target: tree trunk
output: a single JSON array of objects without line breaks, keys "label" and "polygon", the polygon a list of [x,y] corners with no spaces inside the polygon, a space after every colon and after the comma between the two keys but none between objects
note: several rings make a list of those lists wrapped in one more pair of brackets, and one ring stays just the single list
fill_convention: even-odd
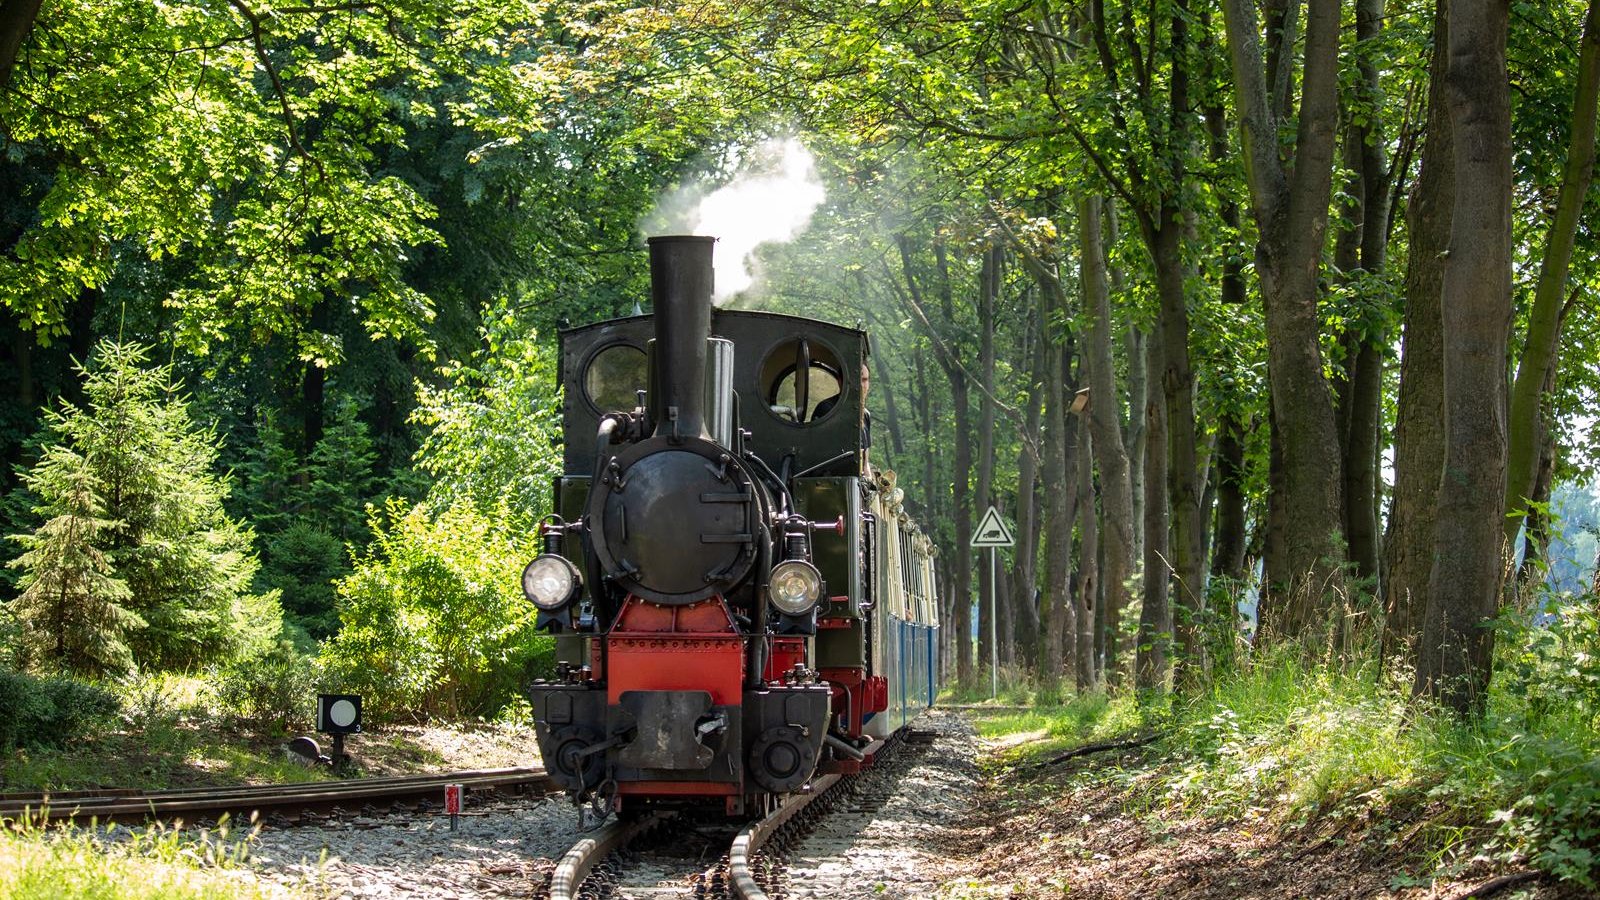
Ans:
[{"label": "tree trunk", "polygon": [[1036,496],[1038,477],[1038,447],[1028,445],[1038,440],[1042,424],[1042,406],[1047,380],[1048,342],[1044,335],[1045,323],[1044,305],[1047,301],[1048,292],[1036,291],[1039,298],[1034,316],[1030,318],[1029,333],[1033,335],[1031,350],[1031,372],[1026,399],[1025,427],[1028,435],[1019,442],[1017,496],[1017,546],[1014,554],[1013,605],[1017,621],[1017,640],[1029,666],[1035,662],[1030,648],[1037,646],[1038,623],[1034,595],[1037,583],[1038,507]]},{"label": "tree trunk", "polygon": [[9,88],[16,61],[35,24],[43,0],[0,0],[0,92]]},{"label": "tree trunk", "polygon": [[1015,617],[1014,613],[1011,570],[1001,561],[996,570],[997,583],[996,587],[998,640],[998,662],[1002,670],[1015,670]]},{"label": "tree trunk", "polygon": [[[1142,559],[1144,542],[1143,525],[1145,446],[1147,438],[1143,408],[1146,401],[1148,375],[1147,336],[1130,320],[1122,331],[1124,357],[1127,365],[1127,398],[1125,406],[1119,403],[1119,411],[1127,409],[1127,422],[1123,432],[1124,454],[1129,463],[1129,480],[1132,505],[1133,540],[1131,558],[1136,562]],[[1114,246],[1118,239],[1117,203],[1108,200],[1104,205],[1106,216],[1105,246]],[[1107,265],[1112,290],[1121,293],[1126,278],[1119,266]],[[1107,668],[1115,672],[1117,665],[1111,653],[1112,640],[1108,640]]]},{"label": "tree trunk", "polygon": [[1244,478],[1245,451],[1243,426],[1236,412],[1228,411],[1219,420],[1218,455],[1217,523],[1212,555],[1212,574],[1238,582],[1243,580],[1246,544],[1246,520]]},{"label": "tree trunk", "polygon": [[1170,534],[1163,570],[1171,570],[1176,598],[1171,611],[1176,646],[1175,671],[1179,685],[1193,684],[1206,668],[1199,626],[1203,611],[1204,551],[1197,452],[1198,446],[1194,409],[1193,376],[1189,361],[1189,325],[1184,287],[1185,277],[1179,228],[1172,220],[1177,210],[1163,210],[1162,220],[1170,223],[1153,231],[1150,242],[1156,270],[1157,291],[1160,303],[1159,340],[1151,340],[1162,352],[1150,355],[1152,369],[1159,359],[1161,395],[1164,408],[1159,428],[1165,433],[1167,444],[1162,465],[1166,474],[1166,502]]},{"label": "tree trunk", "polygon": [[[1355,575],[1375,589],[1379,576],[1380,536],[1377,522],[1378,444],[1382,413],[1383,348],[1388,345],[1387,316],[1382,312],[1357,317],[1344,337],[1345,357],[1338,397],[1343,476],[1343,526]],[[1356,0],[1356,33],[1359,77],[1352,91],[1352,111],[1346,136],[1345,163],[1350,173],[1345,193],[1345,215],[1350,224],[1338,238],[1334,262],[1349,291],[1358,292],[1364,287],[1357,270],[1372,276],[1382,273],[1387,253],[1391,174],[1385,156],[1381,119],[1375,112],[1381,102],[1379,72],[1368,47],[1381,36],[1384,0]],[[1361,311],[1381,306],[1352,299]]]},{"label": "tree trunk", "polygon": [[1079,693],[1089,692],[1095,685],[1094,630],[1094,606],[1100,580],[1098,515],[1094,493],[1091,437],[1089,428],[1078,427],[1078,511],[1080,542],[1078,571],[1079,576],[1075,599],[1074,621],[1076,626],[1074,640],[1075,683]]},{"label": "tree trunk", "polygon": [[1466,717],[1481,715],[1491,673],[1493,633],[1487,625],[1496,613],[1502,582],[1504,540],[1501,522],[1506,493],[1506,356],[1511,315],[1511,204],[1512,182],[1509,93],[1505,52],[1509,11],[1503,0],[1450,0],[1449,65],[1446,78],[1455,151],[1455,206],[1445,267],[1443,320],[1446,452],[1427,605],[1417,655],[1415,691]]},{"label": "tree trunk", "polygon": [[1272,404],[1282,457],[1283,490],[1275,496],[1281,506],[1287,576],[1265,599],[1261,619],[1267,631],[1290,637],[1304,634],[1326,619],[1344,552],[1339,539],[1342,511],[1338,431],[1319,344],[1318,278],[1327,220],[1338,119],[1337,77],[1340,0],[1308,0],[1301,102],[1292,157],[1287,167],[1280,153],[1279,122],[1269,99],[1254,8],[1250,0],[1223,0],[1253,214],[1261,236],[1256,255],[1265,308]]},{"label": "tree trunk", "polygon": [[1444,464],[1442,294],[1444,264],[1454,206],[1455,162],[1444,75],[1448,61],[1448,0],[1436,0],[1428,121],[1417,184],[1408,207],[1409,244],[1405,290],[1401,372],[1394,440],[1395,479],[1384,555],[1385,654],[1409,657],[1421,626],[1421,615],[1431,571],[1440,477]]},{"label": "tree trunk", "polygon": [[892,469],[897,461],[904,458],[905,450],[899,410],[893,386],[900,382],[893,380],[887,366],[885,354],[873,354],[872,359],[876,370],[875,375],[878,381],[886,387],[881,391],[886,413],[885,420],[890,436],[890,448],[893,456],[886,461]]},{"label": "tree trunk", "polygon": [[[999,282],[1000,251],[998,247],[987,249],[983,253],[979,276],[978,309],[980,345],[978,378],[982,379],[979,418],[979,449],[977,463],[977,494],[974,511],[986,511],[994,502],[993,486],[996,410],[993,398],[996,389],[994,340],[997,293]],[[991,576],[998,568],[985,566],[982,577],[979,605],[978,668],[989,667],[994,656],[993,640],[996,634],[995,611],[998,605],[997,584],[991,583]],[[960,540],[967,540],[971,535],[959,535]]]},{"label": "tree trunk", "polygon": [[1514,540],[1527,506],[1526,500],[1535,481],[1539,452],[1538,434],[1547,372],[1557,367],[1561,325],[1561,315],[1575,237],[1594,172],[1597,114],[1600,110],[1600,0],[1591,0],[1584,25],[1568,150],[1555,216],[1547,234],[1543,259],[1510,402],[1507,501],[1504,538]]},{"label": "tree trunk", "polygon": [[1551,515],[1548,506],[1552,496],[1556,449],[1553,430],[1544,425],[1542,432],[1540,461],[1533,488],[1529,513],[1527,517],[1523,556],[1518,571],[1518,586],[1527,586],[1537,583],[1546,571],[1550,538]]},{"label": "tree trunk", "polygon": [[[955,643],[957,679],[963,685],[971,684],[973,679],[972,628],[972,552],[967,546],[973,527],[973,515],[970,485],[972,458],[969,393],[965,371],[956,364],[946,368],[951,390],[954,415],[954,464],[952,477],[956,532],[955,572]],[[947,323],[953,323],[953,306],[947,256],[943,245],[939,244],[935,250]]]},{"label": "tree trunk", "polygon": [[[1172,632],[1172,618],[1168,605],[1168,592],[1171,570],[1168,564],[1168,524],[1165,486],[1167,479],[1166,466],[1169,443],[1166,438],[1164,397],[1161,386],[1150,382],[1145,403],[1146,441],[1145,530],[1143,594],[1136,665],[1136,686],[1141,692],[1161,689],[1167,686],[1170,665],[1168,648]],[[1150,366],[1155,367],[1162,358],[1162,334],[1157,330],[1148,338]]]},{"label": "tree trunk", "polygon": [[1104,663],[1110,679],[1119,679],[1122,651],[1117,640],[1121,616],[1128,604],[1128,582],[1133,573],[1134,531],[1134,509],[1128,462],[1121,423],[1122,411],[1113,358],[1113,331],[1103,245],[1101,241],[1099,199],[1090,197],[1080,205],[1080,276],[1084,310],[1089,314],[1086,361],[1091,392],[1087,421],[1100,478],[1104,567],[1100,573],[1105,605],[1100,619],[1104,627]]},{"label": "tree trunk", "polygon": [[[1238,407],[1245,399],[1236,395],[1225,398],[1218,420],[1217,519],[1211,556],[1211,575],[1227,577],[1239,583],[1244,578],[1247,535],[1245,480],[1245,428]],[[1246,301],[1242,248],[1230,241],[1222,247],[1220,296],[1225,305],[1242,306]],[[1210,143],[1209,154],[1214,163],[1222,163],[1234,152],[1227,134],[1226,114],[1220,105],[1208,108],[1206,116]],[[1219,214],[1229,236],[1241,232],[1240,207],[1230,194],[1220,198]],[[1201,52],[1214,51],[1209,42],[1210,31],[1202,29],[1204,45]]]},{"label": "tree trunk", "polygon": [[1072,609],[1068,586],[1072,544],[1071,501],[1067,487],[1076,484],[1068,469],[1066,448],[1068,439],[1064,379],[1063,347],[1052,341],[1048,351],[1045,427],[1046,452],[1043,466],[1047,484],[1058,485],[1057,489],[1045,490],[1045,512],[1044,535],[1046,569],[1040,615],[1044,635],[1039,654],[1039,671],[1044,684],[1057,685],[1062,673],[1062,651],[1066,620]]}]

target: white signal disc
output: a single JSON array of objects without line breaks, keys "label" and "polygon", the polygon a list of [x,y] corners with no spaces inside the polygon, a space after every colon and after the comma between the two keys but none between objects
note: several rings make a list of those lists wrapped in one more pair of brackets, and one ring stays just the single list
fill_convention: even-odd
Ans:
[{"label": "white signal disc", "polygon": [[356,720],[356,707],[350,700],[340,699],[330,705],[328,712],[329,721],[336,726],[341,728],[350,726]]}]

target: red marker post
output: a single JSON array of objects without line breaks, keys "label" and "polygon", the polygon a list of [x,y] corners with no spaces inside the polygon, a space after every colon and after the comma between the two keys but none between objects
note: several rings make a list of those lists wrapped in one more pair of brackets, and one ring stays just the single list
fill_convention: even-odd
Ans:
[{"label": "red marker post", "polygon": [[446,784],[445,789],[445,812],[450,815],[450,831],[457,831],[458,817],[461,811],[463,791],[463,784]]}]

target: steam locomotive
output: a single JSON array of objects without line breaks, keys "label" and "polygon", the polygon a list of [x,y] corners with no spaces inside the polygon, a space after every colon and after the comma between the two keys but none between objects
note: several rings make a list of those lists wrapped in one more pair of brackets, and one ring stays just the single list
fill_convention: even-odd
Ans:
[{"label": "steam locomotive", "polygon": [[933,545],[905,513],[893,473],[868,466],[863,374],[870,347],[864,331],[795,316],[712,308],[714,237],[672,236],[649,239],[653,314],[614,319],[560,333],[565,472],[555,484],[555,512],[541,524],[542,552],[523,572],[523,589],[558,644],[557,678],[529,686],[539,745],[548,772],[577,800],[606,813],[675,804],[722,806],[729,816],[758,814],[820,773],[857,771],[934,699],[937,631]]}]

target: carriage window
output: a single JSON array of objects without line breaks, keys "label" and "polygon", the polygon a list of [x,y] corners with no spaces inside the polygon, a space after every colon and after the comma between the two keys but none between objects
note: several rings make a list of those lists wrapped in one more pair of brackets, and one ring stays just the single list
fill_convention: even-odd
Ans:
[{"label": "carriage window", "polygon": [[646,357],[644,352],[629,344],[612,344],[599,351],[591,358],[584,376],[584,390],[591,402],[602,412],[610,412],[632,410],[637,406],[637,391],[645,389],[647,384]]},{"label": "carriage window", "polygon": [[777,346],[768,356],[762,367],[762,384],[766,386],[766,399],[769,410],[781,420],[797,424],[805,424],[822,420],[830,414],[842,398],[842,366],[837,354],[821,343],[803,338]]}]

